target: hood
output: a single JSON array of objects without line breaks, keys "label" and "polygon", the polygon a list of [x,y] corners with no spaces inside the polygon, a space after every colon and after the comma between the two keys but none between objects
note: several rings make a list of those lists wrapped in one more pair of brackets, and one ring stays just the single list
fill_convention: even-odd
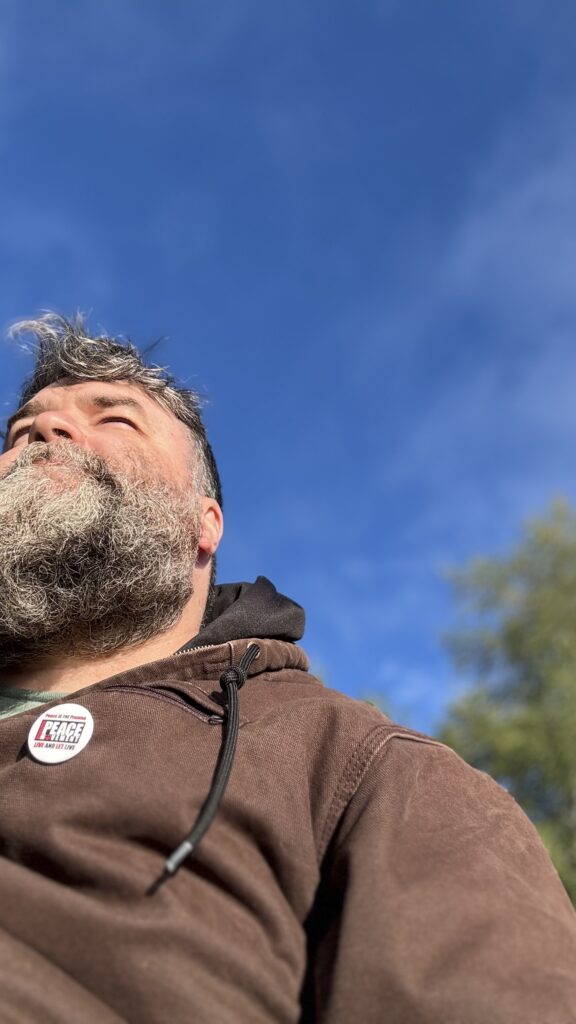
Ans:
[{"label": "hood", "polygon": [[[301,637],[304,629],[304,612],[300,605],[280,594],[267,578],[259,576],[254,583],[217,585],[211,608],[199,633],[176,653],[245,638],[271,639],[285,641],[295,641]],[[260,646],[254,641],[249,643],[239,662],[223,672],[220,677],[220,685],[225,695],[226,715],[223,742],[209,793],[190,832],[166,860],[163,871],[148,890],[148,895],[153,896],[163,884],[178,871],[185,860],[192,854],[214,819],[226,787],[233,763],[239,728],[238,690],[244,684],[250,665],[260,653]]]},{"label": "hood", "polygon": [[254,583],[243,582],[217,585],[213,602],[199,633],[180,649],[178,653],[204,646],[221,644],[232,640],[251,638],[273,639],[292,642],[299,640],[304,633],[305,615],[301,606],[278,592],[272,583],[265,576],[258,576]]}]

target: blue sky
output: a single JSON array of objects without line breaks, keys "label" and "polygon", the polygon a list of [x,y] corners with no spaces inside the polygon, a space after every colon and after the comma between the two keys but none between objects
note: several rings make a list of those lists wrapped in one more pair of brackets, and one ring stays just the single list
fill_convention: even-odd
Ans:
[{"label": "blue sky", "polygon": [[[128,335],[142,345],[162,335],[157,358],[210,400],[205,413],[225,484],[226,536],[220,556],[220,579],[251,579],[262,572],[307,608],[306,649],[328,683],[356,696],[381,692],[403,722],[431,732],[461,687],[438,638],[457,618],[442,571],[482,552],[501,552],[518,537],[522,521],[542,512],[557,493],[575,500],[576,370],[576,7],[567,1],[485,0],[482,5],[446,0],[358,0],[338,3],[265,0],[98,0],[3,0],[0,4],[0,326],[45,308],[88,311],[93,328]],[[2,343],[0,403],[8,414],[27,362],[10,344]]]}]

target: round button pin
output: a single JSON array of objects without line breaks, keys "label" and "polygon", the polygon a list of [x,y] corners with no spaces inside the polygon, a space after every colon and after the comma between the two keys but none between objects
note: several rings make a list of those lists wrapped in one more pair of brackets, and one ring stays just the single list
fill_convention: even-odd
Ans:
[{"label": "round button pin", "polygon": [[52,764],[64,762],[74,757],[84,749],[92,737],[94,726],[93,717],[87,709],[76,703],[66,703],[46,710],[35,720],[28,734],[28,750],[35,759],[43,763]]}]

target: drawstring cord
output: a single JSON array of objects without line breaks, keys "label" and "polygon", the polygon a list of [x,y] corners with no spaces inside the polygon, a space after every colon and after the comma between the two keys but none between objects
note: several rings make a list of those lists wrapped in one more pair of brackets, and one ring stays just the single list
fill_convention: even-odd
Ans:
[{"label": "drawstring cord", "polygon": [[239,707],[238,690],[244,685],[249,667],[260,652],[259,644],[251,643],[247,647],[238,664],[227,669],[220,676],[219,683],[226,696],[227,711],[226,718],[226,732],[217,767],[208,796],[201,809],[192,830],[167,859],[162,873],[149,889],[147,895],[154,895],[163,883],[173,876],[179,869],[184,861],[191,855],[210,826],[215,816],[229,779],[236,748],[239,729]]}]

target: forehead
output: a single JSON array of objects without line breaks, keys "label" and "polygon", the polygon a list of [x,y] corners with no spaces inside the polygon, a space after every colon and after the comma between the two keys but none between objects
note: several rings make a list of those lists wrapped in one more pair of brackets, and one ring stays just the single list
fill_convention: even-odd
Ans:
[{"label": "forehead", "polygon": [[138,385],[127,382],[88,381],[68,384],[58,383],[42,389],[33,396],[15,413],[9,419],[8,426],[17,418],[36,415],[45,410],[73,409],[77,408],[82,411],[123,405],[129,407],[145,421],[157,428],[172,429],[179,428],[186,429],[170,410],[165,407],[155,398]]}]

